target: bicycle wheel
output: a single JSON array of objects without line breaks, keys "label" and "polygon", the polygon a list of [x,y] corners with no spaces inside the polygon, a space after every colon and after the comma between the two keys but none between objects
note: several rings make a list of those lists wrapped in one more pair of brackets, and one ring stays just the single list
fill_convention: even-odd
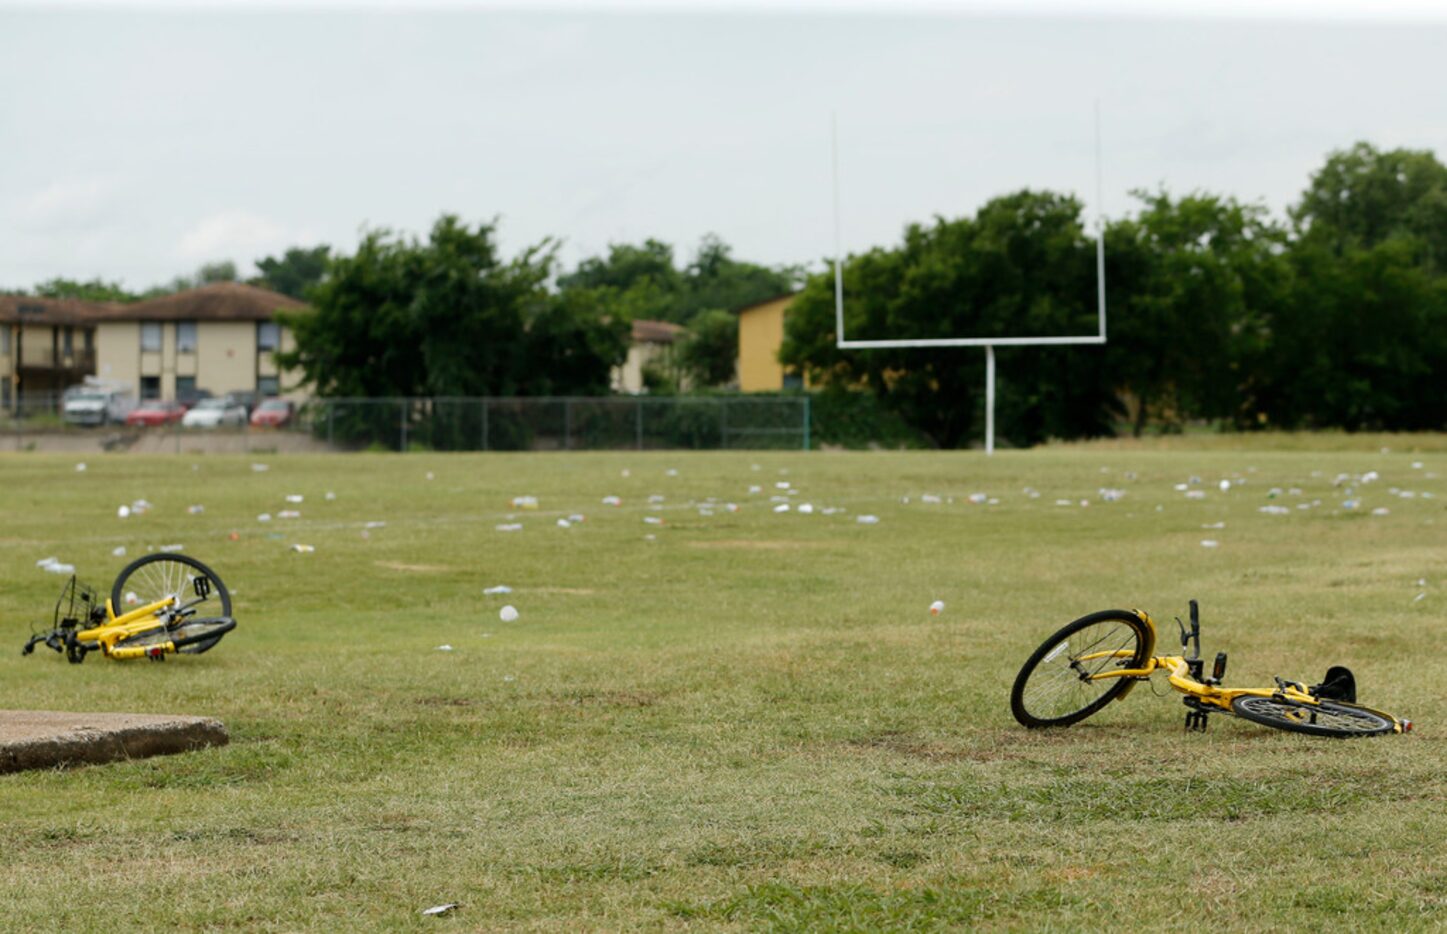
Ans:
[{"label": "bicycle wheel", "polygon": [[[182,604],[190,604],[196,610],[195,617],[230,617],[232,613],[230,596],[226,587],[213,570],[198,560],[182,554],[162,552],[141,557],[124,568],[117,577],[111,592],[112,605],[118,615],[132,608],[173,596]],[[188,645],[183,651],[192,654],[204,652],[220,639],[218,635],[215,640]],[[208,593],[204,599],[198,597],[195,580],[204,576],[209,582]]]},{"label": "bicycle wheel", "polygon": [[236,622],[228,617],[189,618],[174,628],[169,629],[159,628],[120,640],[116,643],[116,647],[134,647],[159,644],[169,641],[175,645],[177,651],[190,654],[198,654],[211,648],[228,632],[235,628]]},{"label": "bicycle wheel", "polygon": [[1366,709],[1338,702],[1322,702],[1316,705],[1294,702],[1281,697],[1248,695],[1236,697],[1231,704],[1233,714],[1259,724],[1278,729],[1321,736],[1344,737],[1377,735],[1394,732],[1394,724],[1391,719]]},{"label": "bicycle wheel", "polygon": [[1011,692],[1011,709],[1017,721],[1029,728],[1071,725],[1097,712],[1128,687],[1129,679],[1115,678],[1091,680],[1089,676],[1113,669],[1138,668],[1145,665],[1149,639],[1145,623],[1133,613],[1121,610],[1108,610],[1085,616],[1067,625],[1048,638],[1028,659],[1017,676]]}]

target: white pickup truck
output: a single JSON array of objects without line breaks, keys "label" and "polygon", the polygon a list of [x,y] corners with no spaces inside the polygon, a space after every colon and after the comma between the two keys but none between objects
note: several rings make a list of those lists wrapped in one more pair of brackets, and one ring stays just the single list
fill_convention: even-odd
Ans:
[{"label": "white pickup truck", "polygon": [[88,384],[72,388],[66,393],[63,405],[63,416],[66,423],[75,425],[92,426],[123,423],[126,417],[135,406],[135,399],[127,390],[101,385]]}]

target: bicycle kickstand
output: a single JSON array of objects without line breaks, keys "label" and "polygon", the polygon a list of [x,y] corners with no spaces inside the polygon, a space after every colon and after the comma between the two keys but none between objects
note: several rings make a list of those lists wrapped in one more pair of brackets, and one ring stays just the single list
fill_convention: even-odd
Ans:
[{"label": "bicycle kickstand", "polygon": [[1197,703],[1193,703],[1194,698],[1184,698],[1185,703],[1188,709],[1185,715],[1185,730],[1189,732],[1206,732],[1209,721],[1209,711]]}]

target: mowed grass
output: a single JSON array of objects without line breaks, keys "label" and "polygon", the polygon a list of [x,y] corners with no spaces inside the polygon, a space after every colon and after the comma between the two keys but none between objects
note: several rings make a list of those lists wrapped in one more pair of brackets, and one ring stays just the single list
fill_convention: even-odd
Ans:
[{"label": "mowed grass", "polygon": [[[1426,930],[1447,922],[1447,660],[1442,649],[1447,593],[1447,445],[1442,438],[1330,438],[1314,451],[1311,442],[1089,445],[1003,453],[729,453],[91,457],[3,454],[0,617],[0,708],[193,713],[221,717],[233,734],[227,748],[104,766],[0,776],[0,901],[10,930],[179,930],[852,929],[1180,927]],[[1219,716],[1205,735],[1182,732],[1183,706],[1162,683],[1068,730],[1027,733],[1009,715],[1008,690],[1021,661],[1055,628],[1094,609],[1141,606],[1169,628],[1192,596],[1202,601],[1205,655],[1230,651],[1229,684],[1269,683],[1273,674],[1315,681],[1334,662],[1354,668],[1363,700],[1416,720],[1414,734],[1341,742],[1284,734]],[[62,579],[34,567],[47,555],[77,564],[82,579],[106,585],[127,559],[171,543],[213,565],[234,591],[239,628],[209,654],[153,664],[18,655],[32,621],[47,620]],[[154,507],[121,521],[116,507],[143,497]],[[445,919],[418,914],[447,901],[462,905]],[[536,495],[538,511],[513,511],[511,498]],[[256,520],[292,507],[302,518]]]}]

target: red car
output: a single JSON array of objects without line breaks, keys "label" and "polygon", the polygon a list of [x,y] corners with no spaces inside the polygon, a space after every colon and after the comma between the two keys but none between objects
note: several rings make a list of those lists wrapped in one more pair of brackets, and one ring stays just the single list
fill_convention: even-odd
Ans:
[{"label": "red car", "polygon": [[294,413],[293,403],[287,400],[276,398],[271,398],[260,403],[250,417],[250,424],[254,427],[282,427],[289,423]]},{"label": "red car", "polygon": [[180,422],[185,410],[179,403],[172,401],[150,400],[142,403],[125,417],[126,426],[160,426]]}]

